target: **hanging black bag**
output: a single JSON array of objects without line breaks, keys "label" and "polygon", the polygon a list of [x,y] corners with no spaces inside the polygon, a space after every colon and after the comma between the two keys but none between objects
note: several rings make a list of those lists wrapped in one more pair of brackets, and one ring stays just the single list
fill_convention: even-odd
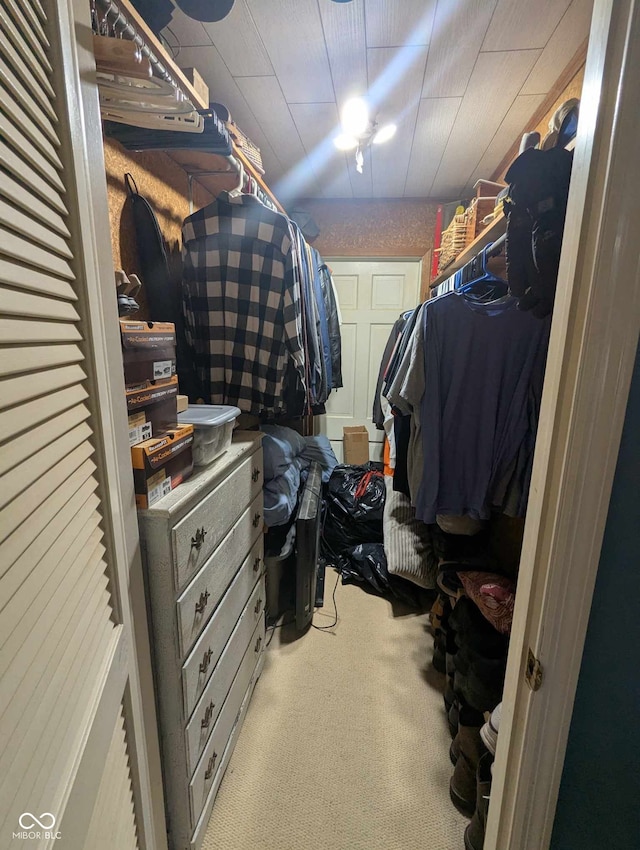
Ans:
[{"label": "hanging black bag", "polygon": [[175,321],[176,309],[171,293],[169,268],[164,241],[155,212],[147,200],[139,194],[135,180],[130,173],[126,173],[124,178],[132,208],[140,273],[146,296],[150,321]]},{"label": "hanging black bag", "polygon": [[181,283],[181,260],[179,256],[175,258],[176,262],[170,267],[165,242],[155,212],[147,200],[139,194],[135,180],[130,173],[125,173],[125,181],[132,206],[138,259],[140,274],[145,290],[148,309],[148,318],[152,321],[169,321],[175,323],[177,352],[177,371],[181,392],[189,396],[190,401],[195,402],[204,396],[196,376],[193,361],[185,339],[184,324],[178,296],[179,287]]}]

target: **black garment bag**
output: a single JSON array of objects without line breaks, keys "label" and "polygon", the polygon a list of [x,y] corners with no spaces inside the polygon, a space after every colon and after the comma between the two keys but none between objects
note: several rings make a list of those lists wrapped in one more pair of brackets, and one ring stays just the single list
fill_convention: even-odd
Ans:
[{"label": "black garment bag", "polygon": [[134,178],[130,173],[125,173],[125,182],[132,205],[137,253],[141,279],[145,290],[150,321],[166,321],[175,323],[176,333],[176,344],[177,372],[181,392],[188,395],[190,401],[196,401],[202,397],[202,391],[196,378],[194,366],[186,341],[178,293],[181,282],[181,269],[173,274],[173,283],[165,242],[155,213],[151,205],[138,191]]}]

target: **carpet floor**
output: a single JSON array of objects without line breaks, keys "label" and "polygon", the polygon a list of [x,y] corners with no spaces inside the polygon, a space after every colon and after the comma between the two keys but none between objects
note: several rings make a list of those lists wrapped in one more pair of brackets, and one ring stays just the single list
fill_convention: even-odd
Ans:
[{"label": "carpet floor", "polygon": [[[450,743],[441,693],[444,679],[427,663],[433,642],[427,630],[427,616],[393,604],[356,586],[338,586],[336,596],[339,619],[335,628],[323,632],[312,629],[301,638],[286,628],[276,630],[239,739],[218,794],[202,850],[297,850],[320,847],[330,850],[462,850],[465,821],[449,800],[448,785],[452,770],[448,755]],[[324,607],[314,615],[314,623],[319,626],[333,623],[332,592],[336,574],[328,571]]]}]

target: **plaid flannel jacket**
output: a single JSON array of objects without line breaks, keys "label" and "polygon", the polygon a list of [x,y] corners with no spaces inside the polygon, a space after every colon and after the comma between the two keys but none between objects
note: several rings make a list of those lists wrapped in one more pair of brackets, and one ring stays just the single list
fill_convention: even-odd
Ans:
[{"label": "plaid flannel jacket", "polygon": [[183,306],[186,336],[206,400],[214,404],[232,404],[245,413],[271,415],[284,413],[283,388],[288,360],[292,362],[304,386],[305,368],[299,278],[295,271],[295,259],[288,218],[267,208],[251,195],[230,196],[225,192],[214,202],[186,219],[183,228]]}]

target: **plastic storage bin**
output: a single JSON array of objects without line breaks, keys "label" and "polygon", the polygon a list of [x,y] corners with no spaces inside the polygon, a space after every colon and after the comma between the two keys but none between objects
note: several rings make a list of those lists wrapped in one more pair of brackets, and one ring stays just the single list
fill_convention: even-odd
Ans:
[{"label": "plastic storage bin", "polygon": [[222,405],[189,405],[186,411],[178,415],[178,421],[182,424],[192,424],[194,428],[193,458],[195,466],[207,466],[225,452],[230,447],[235,421],[241,411],[237,407]]}]

